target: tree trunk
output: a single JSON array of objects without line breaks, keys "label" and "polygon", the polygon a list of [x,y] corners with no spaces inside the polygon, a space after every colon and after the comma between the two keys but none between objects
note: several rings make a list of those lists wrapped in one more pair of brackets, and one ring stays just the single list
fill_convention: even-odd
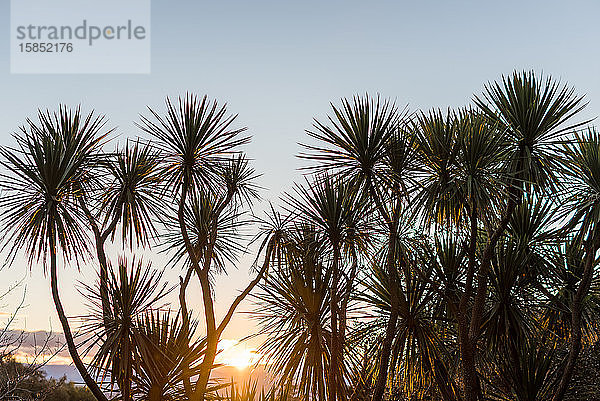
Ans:
[{"label": "tree trunk", "polygon": [[464,401],[477,401],[480,399],[481,391],[479,384],[478,376],[475,363],[476,359],[475,345],[467,341],[467,344],[461,345],[462,377],[463,375],[464,395]]},{"label": "tree trunk", "polygon": [[104,243],[99,235],[96,235],[96,247],[100,270],[100,294],[102,306],[104,324],[106,328],[109,323],[109,316],[111,315],[109,298],[108,285],[108,265],[107,260],[104,249]]},{"label": "tree trunk", "polygon": [[184,343],[186,359],[182,364],[183,382],[185,395],[189,400],[192,396],[192,389],[191,385],[189,364],[187,360],[187,356],[189,353],[189,339],[190,329],[189,314],[186,301],[186,290],[190,280],[193,269],[189,268],[186,274],[185,279],[180,276],[180,284],[179,299],[182,318],[182,330],[181,335],[183,339]]},{"label": "tree trunk", "polygon": [[114,231],[119,220],[118,216],[113,219],[104,233],[102,233],[93,215],[87,206],[83,197],[79,197],[79,204],[81,208],[86,216],[94,234],[96,251],[100,269],[100,295],[102,307],[104,325],[107,327],[109,323],[109,317],[111,314],[109,298],[108,286],[107,282],[109,278],[108,275],[108,262],[104,247],[106,240],[110,234]]},{"label": "tree trunk", "polygon": [[469,324],[466,317],[469,315],[468,306],[472,299],[475,274],[478,226],[477,219],[477,209],[472,201],[470,205],[471,210],[470,215],[470,239],[468,251],[469,259],[467,269],[467,274],[465,280],[465,288],[459,303],[457,320],[458,326],[459,348],[461,356],[461,369],[465,401],[473,401],[478,398],[479,392],[477,381],[477,372],[475,362],[476,358],[474,346],[469,335]]},{"label": "tree trunk", "polygon": [[194,394],[194,400],[199,401],[204,401],[211,373],[217,353],[218,345],[218,337],[215,332],[207,336],[207,346],[205,355],[200,367],[200,373],[196,384],[196,388]]},{"label": "tree trunk", "polygon": [[205,397],[206,391],[217,352],[219,336],[216,326],[214,310],[214,304],[212,298],[210,283],[207,270],[204,269],[198,273],[201,286],[205,313],[207,336],[207,345],[206,352],[200,367],[200,371],[198,379],[195,385],[194,396],[194,400],[199,401],[203,401]]},{"label": "tree trunk", "polygon": [[217,353],[218,345],[221,336],[231,319],[237,307],[241,302],[259,282],[268,268],[274,246],[270,240],[267,247],[264,263],[255,279],[251,281],[244,291],[238,296],[230,306],[225,316],[217,328],[216,323],[213,302],[211,295],[211,288],[207,270],[208,264],[198,274],[201,285],[207,325],[207,346],[205,355],[200,367],[200,372],[193,395],[190,399],[201,401],[205,398],[208,383]]},{"label": "tree trunk", "polygon": [[162,393],[161,389],[157,386],[153,385],[150,389],[148,397],[148,401],[162,401]]},{"label": "tree trunk", "polygon": [[122,397],[122,401],[131,401],[132,373],[132,368],[131,355],[127,355],[128,362],[126,365],[126,372],[124,380],[121,386]]},{"label": "tree trunk", "polygon": [[388,275],[390,282],[390,315],[387,323],[385,335],[382,345],[379,363],[379,370],[372,399],[372,401],[382,401],[385,391],[388,374],[388,367],[390,359],[393,342],[396,333],[396,329],[399,316],[399,298],[397,292],[398,288],[397,273],[394,265],[396,249],[396,238],[395,231],[390,230],[388,247],[387,264]]},{"label": "tree trunk", "polygon": [[385,337],[383,341],[379,362],[379,370],[372,399],[372,401],[382,401],[385,391],[388,375],[388,368],[399,315],[399,303],[397,271],[395,264],[397,256],[396,232],[398,228],[399,215],[401,206],[401,202],[399,198],[396,203],[393,218],[388,219],[384,208],[373,189],[372,193],[376,202],[381,218],[387,220],[389,232],[388,245],[388,249],[386,257],[386,267],[390,283],[390,316],[387,323]]},{"label": "tree trunk", "polygon": [[334,244],[333,272],[332,273],[332,284],[330,294],[330,314],[331,326],[330,349],[331,357],[329,369],[328,401],[336,401],[339,392],[340,360],[339,355],[340,351],[339,344],[338,319],[338,304],[339,266],[340,252],[338,244]]},{"label": "tree trunk", "polygon": [[68,350],[75,366],[87,386],[98,401],[108,401],[107,398],[93,379],[88,372],[79,355],[71,332],[70,327],[61,302],[58,289],[57,268],[55,242],[53,237],[55,233],[51,232],[50,245],[50,257],[51,261],[50,265],[51,281],[51,286],[52,294],[57,313],[62,326],[66,341],[68,346]]},{"label": "tree trunk", "polygon": [[372,399],[372,401],[382,401],[385,391],[388,373],[388,368],[391,352],[393,340],[395,336],[397,323],[399,315],[399,304],[396,296],[392,296],[391,303],[390,317],[387,324],[385,336],[382,345],[382,349],[379,361],[379,370],[378,374]]},{"label": "tree trunk", "polygon": [[[341,299],[340,312],[339,333],[341,352],[341,364],[344,364],[346,341],[347,318],[348,308],[352,292],[352,288],[358,272],[358,262],[355,249],[352,249],[352,267],[345,285],[344,288],[343,298]],[[344,396],[346,389],[344,386]]]}]

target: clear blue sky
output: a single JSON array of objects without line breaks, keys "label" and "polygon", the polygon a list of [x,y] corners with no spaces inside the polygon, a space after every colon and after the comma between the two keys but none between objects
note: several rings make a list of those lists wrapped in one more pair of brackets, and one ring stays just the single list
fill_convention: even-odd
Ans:
[{"label": "clear blue sky", "polygon": [[[383,1],[194,1],[152,0],[152,73],[148,75],[9,75],[9,1],[3,0],[0,6],[0,23],[3,28],[0,42],[0,145],[12,144],[11,133],[39,107],[55,108],[60,102],[106,113],[122,138],[139,134],[133,123],[147,105],[161,108],[166,95],[174,96],[189,91],[207,95],[228,103],[231,111],[239,114],[239,124],[248,126],[254,138],[247,151],[263,174],[261,183],[269,189],[264,196],[274,200],[298,176],[296,154],[313,117],[322,117],[328,112],[329,102],[358,93],[379,93],[413,109],[435,107],[462,106],[469,102],[473,93],[480,93],[484,83],[516,69],[533,69],[551,74],[575,86],[578,92],[587,94],[590,103],[584,117],[595,117],[600,111],[600,3],[595,1]],[[19,323],[29,330],[59,328],[50,295],[48,282],[35,267],[27,277],[29,306]],[[84,310],[72,284],[73,280],[90,278],[89,274],[63,271],[61,277],[66,308],[72,316]],[[216,295],[224,300],[233,296],[247,276],[242,266],[240,271],[221,281]],[[1,271],[0,289],[26,274],[24,263],[17,263],[12,269]],[[249,327],[239,316],[228,336],[234,339]]]}]

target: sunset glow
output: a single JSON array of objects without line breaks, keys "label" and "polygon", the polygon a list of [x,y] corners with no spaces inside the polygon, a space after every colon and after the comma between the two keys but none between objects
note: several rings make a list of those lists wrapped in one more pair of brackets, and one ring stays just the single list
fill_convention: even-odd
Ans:
[{"label": "sunset glow", "polygon": [[219,342],[219,353],[216,362],[228,366],[236,367],[241,370],[247,369],[249,367],[258,363],[260,359],[260,356],[255,349],[248,346],[236,340],[224,339]]}]

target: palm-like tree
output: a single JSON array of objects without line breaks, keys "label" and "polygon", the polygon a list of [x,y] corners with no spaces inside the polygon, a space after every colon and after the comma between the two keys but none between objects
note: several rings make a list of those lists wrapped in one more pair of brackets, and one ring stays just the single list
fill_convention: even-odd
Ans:
[{"label": "palm-like tree", "polygon": [[161,180],[158,165],[157,152],[148,144],[143,145],[138,141],[132,144],[128,141],[122,150],[118,149],[114,154],[103,155],[98,171],[93,172],[99,176],[90,182],[95,185],[86,185],[78,204],[86,217],[94,237],[95,247],[100,273],[100,292],[104,313],[108,320],[110,313],[108,288],[109,272],[109,262],[105,250],[105,243],[110,237],[113,241],[120,222],[122,244],[145,246],[149,244],[149,238],[156,236],[155,219],[161,215],[160,210],[165,206],[158,195],[158,191]]},{"label": "palm-like tree", "polygon": [[[217,248],[222,231],[223,216],[244,206],[256,196],[256,187],[252,184],[256,175],[244,157],[240,156],[240,146],[248,142],[250,138],[242,135],[246,128],[231,128],[236,116],[228,116],[226,106],[219,106],[217,102],[208,100],[206,96],[201,99],[189,94],[175,105],[167,98],[167,111],[165,117],[150,109],[153,118],[142,117],[139,127],[155,138],[155,145],[160,152],[162,173],[166,190],[173,195],[177,212],[177,221],[190,267],[199,279],[202,291],[207,338],[205,354],[194,389],[188,388],[188,399],[201,400],[206,393],[209,379],[216,355],[219,338],[241,302],[261,279],[272,259],[273,239],[267,236],[260,249],[265,252],[265,259],[258,269],[257,275],[233,302],[219,324],[216,319],[211,276],[218,271]],[[199,237],[194,241],[190,225],[190,213],[186,213],[186,208],[200,208],[209,206],[211,211],[196,210],[195,217],[210,217],[209,221],[202,222],[202,227],[196,227],[196,235],[206,235],[206,241]],[[198,218],[191,218],[192,222],[198,222]],[[207,227],[209,232],[203,232]]]},{"label": "palm-like tree", "polygon": [[[475,98],[476,108],[421,113],[408,120],[389,103],[366,97],[343,100],[326,122],[315,121],[314,128],[307,133],[317,144],[306,144],[300,157],[317,162],[306,168],[325,177],[316,179],[288,205],[291,212],[298,213],[300,221],[322,229],[322,245],[329,247],[330,263],[340,260],[342,268],[351,266],[349,253],[335,252],[335,235],[340,232],[335,208],[328,207],[327,195],[320,197],[322,183],[339,177],[370,200],[383,228],[372,237],[369,257],[373,258],[375,248],[381,251],[378,263],[386,294],[385,331],[378,349],[379,370],[371,399],[381,401],[389,376],[391,384],[401,373],[388,374],[389,358],[398,366],[421,367],[422,376],[435,381],[441,396],[449,400],[461,399],[456,386],[442,386],[442,382],[451,383],[459,371],[466,401],[482,397],[481,380],[488,380],[498,370],[527,373],[527,379],[509,384],[508,394],[524,399],[535,397],[542,381],[547,388],[556,366],[555,353],[542,351],[537,359],[525,359],[523,353],[530,349],[544,320],[545,300],[551,299],[555,289],[549,272],[553,271],[554,254],[560,247],[555,232],[544,229],[560,222],[559,203],[551,196],[558,193],[566,171],[560,159],[562,144],[570,131],[585,123],[569,124],[586,104],[571,88],[550,78],[545,79],[528,72],[516,73],[486,86],[483,95]],[[406,233],[400,222],[422,230],[411,242],[423,245],[422,258],[417,258],[414,247],[402,247],[401,235]],[[591,232],[582,219],[588,209],[573,217],[565,232],[574,228],[587,232],[574,237],[582,239]],[[423,324],[402,330],[403,322],[414,322],[417,317],[423,321],[439,319],[450,325]],[[429,348],[423,333],[442,339]],[[500,343],[504,344],[502,357],[489,349]],[[401,352],[411,340],[417,353]],[[341,393],[330,388],[327,397],[332,400]],[[336,346],[330,346],[331,360],[335,363]],[[587,191],[582,197],[589,206],[591,197]],[[461,369],[454,368],[453,357],[461,363]],[[573,169],[582,177],[590,176],[582,170]],[[380,288],[372,282],[366,292]],[[335,332],[335,319],[332,315],[331,332]],[[336,308],[333,301],[330,314],[335,315]],[[540,361],[540,369],[535,372],[535,361]],[[337,293],[334,279],[330,287]],[[514,370],[506,370],[507,362]]]},{"label": "palm-like tree", "polygon": [[[114,155],[110,155],[107,164],[109,182],[102,192],[100,209],[105,216],[104,221],[116,222],[121,225],[121,239],[123,244],[143,246],[149,245],[149,239],[157,235],[155,220],[161,217],[161,211],[164,205],[160,200],[159,193],[161,178],[159,166],[158,152],[149,143],[143,144],[138,140],[134,142],[127,141],[123,149],[118,149]],[[114,239],[115,233],[115,228],[111,231],[107,230]]]},{"label": "palm-like tree", "polygon": [[318,145],[303,144],[306,151],[300,154],[301,158],[322,162],[308,168],[321,172],[334,170],[343,176],[350,177],[368,186],[376,186],[378,181],[383,180],[387,173],[384,162],[386,157],[389,144],[403,119],[407,114],[406,110],[399,112],[396,106],[387,100],[383,100],[366,95],[362,97],[356,96],[351,100],[343,98],[341,106],[332,105],[333,115],[328,118],[329,123],[325,123],[314,120],[314,130],[306,131],[310,137],[318,141]]},{"label": "palm-like tree", "polygon": [[[557,231],[552,227],[556,213],[555,206],[545,199],[527,196],[525,201],[516,208],[505,234],[497,244],[490,274],[490,293],[482,330],[483,346],[483,360],[492,361],[489,371],[497,371],[498,375],[491,380],[491,388],[496,382],[505,383],[507,388],[504,392],[505,397],[515,397],[520,400],[536,399],[543,391],[550,388],[556,367],[556,354],[553,349],[556,339],[546,331],[542,315],[545,308],[545,300],[552,269],[554,250],[558,243]],[[531,353],[535,342],[540,344],[539,353]],[[535,361],[539,362],[539,366],[533,366]]]},{"label": "palm-like tree", "polygon": [[[219,216],[215,216],[219,200],[213,194],[202,192],[188,202],[185,208],[185,221],[190,239],[201,261],[205,257],[203,252],[210,240],[215,224],[219,232],[219,236],[214,240],[213,261],[215,272],[220,273],[226,271],[227,264],[234,264],[245,249],[239,241],[244,235],[244,227],[250,223],[243,211],[232,209],[226,209]],[[171,253],[171,263],[178,266],[183,265],[184,269],[193,269],[188,258],[185,244],[177,219],[167,222],[168,230],[161,235],[162,243],[166,251]]]},{"label": "palm-like tree", "polygon": [[301,225],[287,230],[286,239],[280,245],[281,252],[275,261],[276,269],[260,284],[261,292],[254,296],[257,306],[254,315],[268,337],[259,350],[273,371],[278,373],[278,385],[290,384],[297,388],[300,396],[307,398],[327,399],[330,378],[329,374],[331,334],[329,326],[331,320],[329,287],[332,279],[332,267],[327,258],[327,251],[321,240],[323,236],[312,226]]},{"label": "palm-like tree", "polygon": [[303,225],[314,226],[319,234],[319,240],[324,242],[326,252],[329,256],[328,262],[331,270],[331,281],[329,285],[330,319],[330,345],[331,359],[329,367],[329,400],[334,400],[338,397],[344,398],[346,394],[343,369],[344,363],[344,334],[347,316],[347,304],[353,284],[357,274],[358,252],[365,249],[365,238],[370,230],[367,220],[363,218],[367,209],[365,193],[360,191],[356,183],[340,176],[334,178],[328,175],[316,176],[311,186],[296,186],[296,194],[287,198],[291,213],[296,213]]},{"label": "palm-like tree", "polygon": [[106,120],[93,114],[82,116],[80,109],[70,110],[62,105],[57,112],[38,112],[38,121],[28,120],[19,133],[14,135],[17,148],[0,148],[1,164],[9,171],[2,178],[0,183],[4,191],[1,201],[4,248],[8,248],[11,261],[21,249],[27,254],[30,263],[43,259],[45,267],[49,263],[52,295],[73,362],[87,385],[98,400],[106,401],[106,397],[87,371],[78,353],[59,294],[57,256],[61,253],[65,261],[80,260],[88,253],[88,239],[86,233],[83,214],[78,206],[78,197],[83,196],[82,189],[93,174],[90,172],[97,167],[99,152],[106,134],[103,130]]},{"label": "palm-like tree", "polygon": [[587,121],[569,124],[570,120],[585,108],[584,97],[576,95],[574,88],[563,85],[551,77],[536,76],[534,72],[515,72],[511,76],[503,77],[501,82],[495,82],[487,84],[482,96],[475,96],[475,103],[485,115],[505,129],[510,138],[509,149],[513,152],[507,173],[518,182],[513,185],[518,186],[524,183],[536,184],[544,188],[558,182],[557,175],[562,169],[557,144],[569,132],[588,123]]},{"label": "palm-like tree", "polygon": [[582,347],[582,305],[584,298],[589,292],[594,276],[594,266],[596,262],[596,255],[600,245],[600,134],[590,129],[585,135],[577,135],[574,143],[565,146],[565,154],[568,159],[568,165],[572,170],[570,193],[568,200],[569,205],[574,212],[567,226],[576,228],[576,241],[581,244],[584,252],[584,258],[582,275],[570,306],[571,312],[571,344],[566,365],[560,381],[555,392],[553,401],[558,401],[563,397],[574,370],[575,363]]},{"label": "palm-like tree", "polygon": [[[438,307],[439,297],[435,290],[414,271],[416,264],[426,263],[426,256],[421,252],[409,251],[405,248],[397,252],[398,258],[404,258],[400,272],[400,301],[399,316],[392,350],[391,367],[394,373],[391,388],[399,387],[400,391],[411,399],[423,397],[431,393],[432,384],[436,382],[443,399],[454,399],[459,392],[449,374],[447,366],[448,357],[446,344],[443,339],[443,331],[438,327],[448,321],[440,312]],[[383,268],[384,264],[381,260],[376,260],[373,264],[371,273],[365,282],[365,290],[360,299],[370,306],[372,311],[371,322],[364,330],[371,333],[384,333],[391,307],[391,294],[389,273]],[[428,269],[434,268],[430,263]]]},{"label": "palm-like tree", "polygon": [[515,73],[509,77],[486,86],[482,97],[475,97],[476,105],[498,129],[507,135],[507,141],[500,141],[500,150],[506,157],[502,174],[497,182],[504,183],[497,191],[501,193],[496,207],[486,211],[487,215],[481,217],[492,224],[485,224],[488,237],[481,251],[478,266],[474,263],[474,254],[470,252],[473,261],[468,268],[466,285],[461,304],[468,305],[472,293],[472,306],[467,308],[460,319],[467,324],[459,324],[459,333],[461,348],[465,401],[474,401],[480,396],[481,391],[475,367],[478,343],[487,295],[488,279],[495,247],[506,229],[516,208],[523,200],[523,192],[534,185],[542,192],[553,188],[561,171],[557,156],[559,148],[558,143],[567,131],[583,123],[568,126],[567,122],[585,107],[583,98],[574,94],[574,90],[549,78],[544,79],[531,72]]},{"label": "palm-like tree", "polygon": [[[151,310],[146,312],[137,320],[137,324],[142,344],[135,366],[137,371],[133,378],[133,392],[136,399],[155,401],[170,400],[168,401],[186,400],[185,378],[199,374],[199,365],[204,355],[206,343],[204,337],[193,340],[196,326],[195,322],[188,326],[184,324],[180,314],[173,317],[170,311]],[[206,391],[210,394],[214,394],[224,386],[214,383],[210,383]]]},{"label": "palm-like tree", "polygon": [[[101,277],[97,288],[84,284],[82,293],[90,302],[91,314],[84,318],[84,332],[90,336],[88,348],[95,351],[92,363],[100,377],[105,372],[109,374],[110,382],[117,385],[123,400],[133,400],[132,388],[138,356],[151,354],[152,350],[146,349],[146,338],[142,328],[137,324],[151,309],[161,307],[157,303],[169,293],[166,283],[161,283],[162,273],[151,269],[149,264],[144,265],[142,261],[128,263],[123,257],[119,261],[117,273],[109,267],[109,278],[105,283],[108,293],[108,301],[107,305],[100,290],[102,284]],[[108,305],[108,315],[105,309]]]},{"label": "palm-like tree", "polygon": [[[421,167],[418,176],[418,188],[413,205],[415,211],[423,216],[421,220],[425,231],[432,226],[436,229],[456,233],[467,243],[466,250],[467,262],[462,282],[447,299],[456,320],[463,363],[474,368],[475,361],[474,348],[468,344],[469,320],[470,307],[474,289],[474,283],[477,271],[478,243],[482,222],[489,227],[489,219],[497,207],[498,187],[503,187],[505,182],[501,173],[507,156],[506,145],[506,137],[503,130],[480,113],[470,109],[465,109],[456,113],[449,110],[445,116],[440,110],[421,114],[415,122],[416,148]],[[462,373],[467,376],[468,369],[463,368]],[[476,388],[480,385],[475,382],[470,384]],[[462,382],[466,385],[468,381],[465,376]],[[451,270],[443,273],[456,273]]]},{"label": "palm-like tree", "polygon": [[[151,269],[149,264],[134,261],[129,264],[123,257],[119,262],[117,273],[109,268],[109,280],[107,281],[109,314],[105,314],[103,299],[99,290],[101,282],[94,286],[83,284],[82,294],[90,301],[91,314],[84,317],[84,334],[88,336],[87,349],[94,352],[92,363],[99,377],[108,376],[111,386],[116,384],[122,400],[187,400],[185,389],[185,378],[199,374],[199,365],[204,355],[206,343],[204,338],[195,339],[196,323],[182,318],[183,310],[175,316],[160,302],[172,289],[162,282],[162,272]],[[221,386],[210,384],[208,390],[211,394]],[[112,386],[108,389],[113,392]]]},{"label": "palm-like tree", "polygon": [[423,218],[425,224],[438,223],[450,223],[458,221],[464,213],[466,201],[459,185],[458,174],[458,167],[461,147],[462,143],[458,137],[458,125],[456,116],[450,111],[445,115],[439,110],[432,110],[427,113],[421,112],[414,121],[412,131],[416,138],[415,145],[420,166],[418,173],[419,177],[417,191],[413,204],[414,209],[424,214]]},{"label": "palm-like tree", "polygon": [[[395,236],[400,214],[401,206],[405,200],[405,195],[410,187],[410,178],[412,169],[413,155],[410,139],[403,134],[408,116],[406,109],[399,111],[393,103],[367,96],[350,99],[343,99],[341,107],[333,106],[333,114],[327,123],[315,121],[314,130],[308,131],[308,135],[319,142],[318,145],[303,145],[306,151],[299,156],[319,163],[309,168],[318,172],[327,172],[341,176],[351,181],[358,191],[362,191],[376,206],[380,219],[387,223],[388,237],[388,255],[386,261],[387,268],[391,270],[394,264]],[[394,330],[398,315],[398,298],[394,295],[387,333],[380,358],[380,371],[373,399],[378,401],[382,399],[385,386]],[[394,280],[397,274],[392,274]]]}]

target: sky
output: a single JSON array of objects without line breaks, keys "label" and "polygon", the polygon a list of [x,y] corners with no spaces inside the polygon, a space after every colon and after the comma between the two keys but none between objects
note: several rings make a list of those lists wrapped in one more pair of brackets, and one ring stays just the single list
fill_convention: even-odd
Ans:
[{"label": "sky", "polygon": [[[151,73],[146,75],[11,75],[9,59],[9,1],[0,1],[0,146],[14,145],[11,134],[40,107],[54,109],[61,103],[106,114],[120,141],[142,134],[134,124],[147,106],[163,111],[164,98],[192,92],[226,102],[230,111],[239,115],[237,126],[247,126],[254,141],[245,149],[260,174],[264,200],[258,209],[290,189],[293,181],[301,179],[298,143],[307,141],[305,130],[310,129],[313,118],[322,119],[329,113],[330,103],[355,94],[380,94],[411,110],[466,106],[485,84],[515,70],[532,70],[549,74],[575,87],[578,94],[586,94],[589,104],[581,119],[595,118],[600,111],[600,2],[596,1],[314,1],[197,1],[152,0],[151,45]],[[23,285],[0,302],[0,320],[5,319],[17,306],[26,287],[25,307],[19,314],[14,327],[30,330],[61,331],[49,290],[49,281],[39,266],[28,266],[25,260],[17,260],[13,265],[0,271],[0,291],[23,279]],[[93,280],[92,267],[62,266],[59,275],[63,303],[70,316],[85,314],[86,308],[77,290],[77,282]],[[227,276],[219,279],[216,286],[217,310],[222,316],[227,305],[248,280],[252,254]],[[223,338],[236,340],[256,330],[246,313],[238,313]],[[199,288],[192,287],[190,305],[200,311]],[[150,253],[147,257],[159,268],[165,260]],[[167,277],[175,283],[180,272],[168,270]],[[253,306],[246,301],[240,310],[249,311]],[[112,249],[113,258],[120,251]]]}]

